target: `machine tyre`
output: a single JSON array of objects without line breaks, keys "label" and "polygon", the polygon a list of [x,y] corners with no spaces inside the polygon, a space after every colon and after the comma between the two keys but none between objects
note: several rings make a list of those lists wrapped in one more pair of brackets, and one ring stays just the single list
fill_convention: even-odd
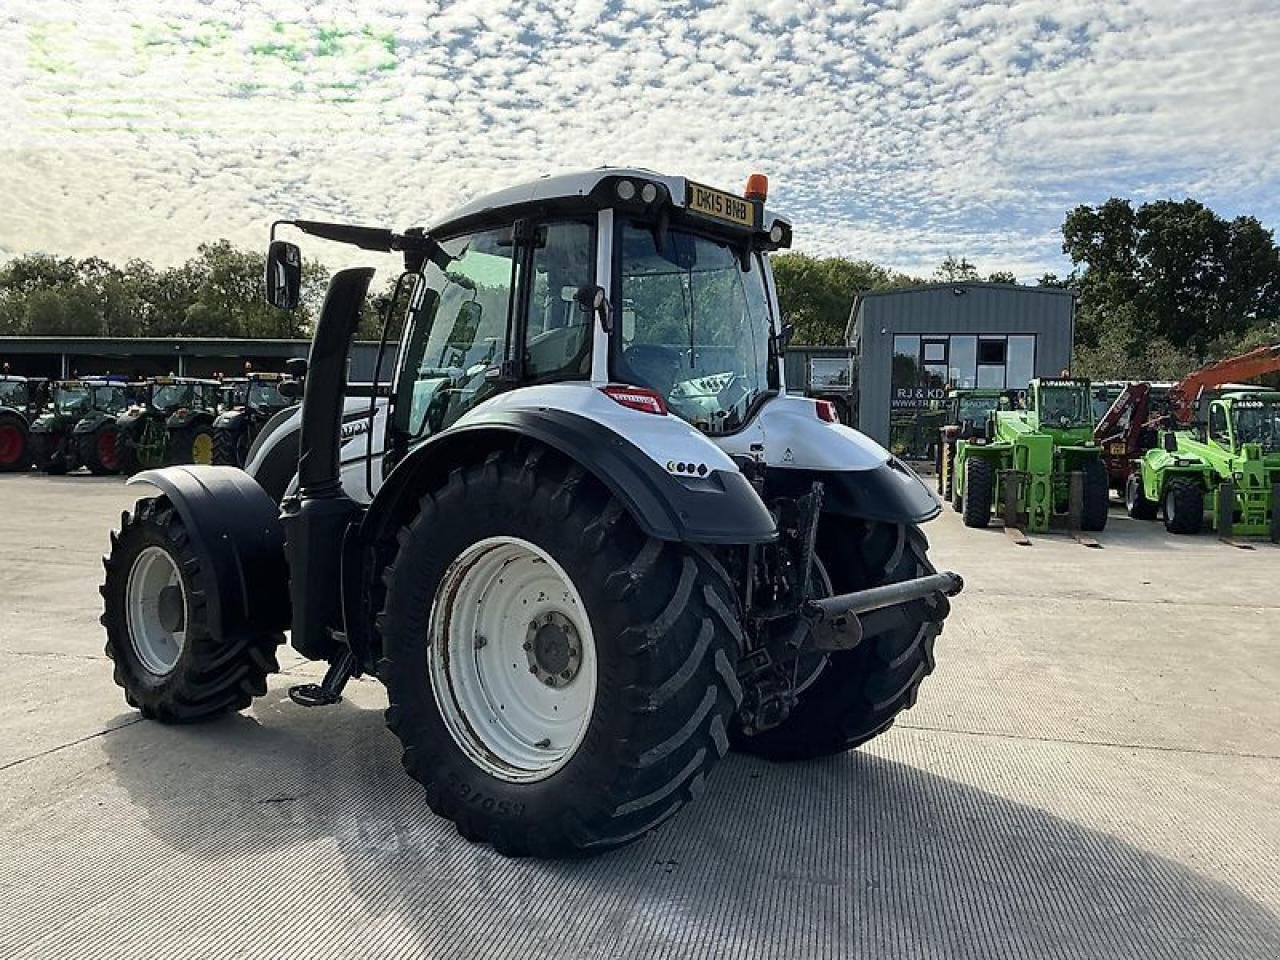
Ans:
[{"label": "machine tyre", "polygon": [[[811,685],[799,693],[797,704],[782,724],[753,736],[734,736],[735,749],[776,761],[804,760],[846,752],[888,730],[898,715],[915,704],[920,684],[935,669],[934,646],[950,608],[946,597],[915,604],[895,619],[895,626],[866,639],[852,650],[829,654],[826,666]],[[927,559],[928,541],[918,526],[897,524],[865,524],[840,518],[824,518],[829,526],[819,534],[819,554],[837,592],[846,592],[914,578],[936,572]]]},{"label": "machine tyre", "polygon": [[168,432],[167,445],[165,461],[167,465],[180,464],[214,464],[214,435],[211,425],[206,423],[197,423],[183,427],[172,429]]},{"label": "machine tyre", "polygon": [[237,428],[217,427],[213,429],[213,463],[217,465],[227,465],[244,468],[250,443],[248,431],[241,426]]},{"label": "machine tyre", "polygon": [[1084,461],[1082,465],[1083,479],[1083,496],[1082,513],[1080,522],[1081,530],[1095,532],[1105,530],[1110,508],[1110,482],[1105,465],[1100,458],[1092,458]]},{"label": "machine tyre", "polygon": [[[378,620],[385,654],[378,671],[388,690],[387,723],[403,744],[403,766],[425,788],[427,804],[469,840],[490,843],[505,855],[570,856],[624,844],[655,828],[700,792],[712,767],[728,749],[728,726],[742,698],[735,672],[741,630],[734,594],[718,565],[696,547],[649,538],[605,488],[575,465],[539,447],[525,453],[493,452],[484,462],[454,470],[446,483],[423,497],[417,516],[400,532],[394,561],[385,572],[385,606]],[[535,694],[520,681],[536,674],[540,632],[519,643],[524,622],[534,610],[531,632],[547,614],[539,604],[562,608],[580,648],[578,665],[549,703],[568,705],[576,682],[593,682],[591,699],[567,728],[521,726],[522,700]],[[469,630],[505,603],[519,622],[514,642],[500,629],[473,644]],[[523,592],[538,559],[518,556],[521,549],[538,553],[553,590]],[[470,689],[486,690],[486,710],[460,708]],[[555,730],[563,745],[533,738],[541,729]],[[473,688],[453,679],[491,671]],[[476,593],[469,585],[474,576],[489,586]]]},{"label": "machine tyre", "polygon": [[21,417],[10,414],[0,415],[0,472],[12,472],[28,470],[32,461],[28,425]]},{"label": "machine tyre", "polygon": [[120,532],[112,535],[111,551],[104,559],[106,577],[100,590],[105,602],[101,621],[107,632],[106,654],[113,660],[113,679],[124,691],[126,702],[148,718],[167,723],[192,723],[246,708],[254,697],[266,693],[266,675],[278,671],[275,650],[283,641],[282,633],[263,630],[217,638],[211,631],[207,598],[214,585],[205,581],[208,576],[190,532],[165,496],[139,500],[132,513],[124,512]]},{"label": "machine tyre", "polygon": [[994,497],[994,474],[990,461],[976,457],[966,460],[965,491],[962,506],[962,514],[964,525],[971,528],[985,528],[989,525]]},{"label": "machine tyre", "polygon": [[79,434],[77,438],[78,462],[95,475],[107,475],[116,473],[120,470],[119,435],[114,425],[104,424],[92,432]]},{"label": "machine tyre", "polygon": [[1124,494],[1127,515],[1134,519],[1146,521],[1155,520],[1158,514],[1158,504],[1148,499],[1145,495],[1140,474],[1136,472],[1131,472],[1128,477],[1125,485]]},{"label": "machine tyre", "polygon": [[1204,490],[1197,482],[1182,478],[1173,478],[1167,482],[1163,502],[1165,527],[1168,532],[1179,534],[1199,534],[1203,526],[1204,504]]}]

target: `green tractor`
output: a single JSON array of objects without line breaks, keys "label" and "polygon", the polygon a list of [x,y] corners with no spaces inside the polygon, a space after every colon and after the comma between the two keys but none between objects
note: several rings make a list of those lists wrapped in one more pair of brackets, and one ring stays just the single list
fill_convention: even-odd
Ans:
[{"label": "green tractor", "polygon": [[217,414],[220,389],[219,381],[180,377],[160,377],[143,384],[143,402],[133,405],[118,417],[120,470],[128,475],[165,465],[194,463],[210,465],[213,461],[213,422]]},{"label": "green tractor", "polygon": [[941,428],[935,460],[938,493],[945,500],[952,500],[956,450],[959,440],[986,439],[992,412],[1008,406],[1008,394],[1001,390],[992,388],[950,388],[946,394],[945,423]]},{"label": "green tractor", "polygon": [[1003,516],[1008,526],[1019,525],[1028,532],[1047,532],[1054,517],[1066,517],[1072,525],[1089,532],[1105,529],[1110,499],[1107,476],[1100,449],[1092,439],[1093,421],[1089,380],[1058,378],[1032,380],[1027,393],[1026,410],[996,410],[989,415],[985,436],[956,441],[951,505],[961,513],[966,527],[987,527],[993,513]]},{"label": "green tractor", "polygon": [[[92,378],[56,381],[51,386],[49,403],[45,411],[31,423],[29,439],[31,454],[37,468],[48,474],[63,474],[82,465],[95,465],[97,461],[81,461],[81,442],[86,433],[78,431],[80,424],[87,419],[95,424],[111,420],[126,406],[125,384],[107,379]],[[106,469],[97,469],[93,472],[112,472]],[[96,437],[96,433],[86,434]]]},{"label": "green tractor", "polygon": [[93,475],[108,475],[118,472],[120,465],[119,459],[117,418],[129,405],[129,390],[127,382],[122,378],[106,378],[106,382],[93,386],[91,409],[72,426],[68,447],[76,465],[86,467]]},{"label": "green tractor", "polygon": [[1137,519],[1154,520],[1161,511],[1168,532],[1193,535],[1203,529],[1207,505],[1213,528],[1222,536],[1268,536],[1273,542],[1280,541],[1280,406],[1280,391],[1251,390],[1229,392],[1209,403],[1207,425],[1204,429],[1180,429],[1163,432],[1161,444],[1143,455],[1129,479],[1125,502],[1129,515]]},{"label": "green tractor", "polygon": [[7,374],[7,364],[4,373],[0,375],[0,472],[24,471],[32,467],[33,459],[29,441],[30,424],[40,413],[44,381]]}]

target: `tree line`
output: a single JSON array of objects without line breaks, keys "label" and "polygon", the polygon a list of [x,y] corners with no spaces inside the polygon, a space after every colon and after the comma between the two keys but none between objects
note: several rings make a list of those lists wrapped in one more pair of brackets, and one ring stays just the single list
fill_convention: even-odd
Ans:
[{"label": "tree line", "polygon": [[[1044,275],[1036,284],[1073,288],[1078,292],[1075,371],[1096,378],[1177,378],[1202,362],[1280,339],[1280,251],[1271,232],[1253,217],[1223,218],[1196,200],[1164,200],[1138,204],[1114,197],[1097,206],[1081,205],[1067,213],[1062,227],[1063,249],[1073,267],[1066,276]],[[263,255],[220,240],[199,246],[194,257],[175,267],[159,268],[139,258],[118,266],[96,257],[82,259],[35,254],[16,257],[0,266],[0,335],[37,336],[296,338],[309,336],[329,274],[317,260],[304,261],[303,307],[294,313],[274,309],[261,298]],[[796,329],[793,343],[813,345],[842,345],[854,296],[861,292],[933,282],[986,281],[1014,284],[1016,277],[1004,270],[983,274],[966,258],[948,256],[929,277],[912,276],[863,259],[785,253],[772,258],[783,313]],[[370,296],[359,336],[372,339],[378,335],[377,296]]]}]

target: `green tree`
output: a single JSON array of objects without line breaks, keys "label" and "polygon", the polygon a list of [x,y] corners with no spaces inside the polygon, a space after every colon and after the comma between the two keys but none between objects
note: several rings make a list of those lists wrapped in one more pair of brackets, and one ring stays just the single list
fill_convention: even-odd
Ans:
[{"label": "green tree", "polygon": [[867,261],[837,257],[821,258],[799,253],[787,253],[774,256],[771,261],[782,312],[786,321],[796,325],[795,343],[812,345],[838,345],[845,343],[845,332],[855,297],[860,292],[915,283],[919,280]]}]

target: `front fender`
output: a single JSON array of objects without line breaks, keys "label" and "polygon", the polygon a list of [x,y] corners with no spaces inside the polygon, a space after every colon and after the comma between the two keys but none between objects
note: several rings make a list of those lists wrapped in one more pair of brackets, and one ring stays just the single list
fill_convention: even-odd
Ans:
[{"label": "front fender", "polygon": [[284,537],[276,504],[253,479],[239,469],[227,466],[183,465],[142,472],[127,480],[128,484],[147,483],[163,492],[181,517],[203,567],[210,574],[206,579],[211,627],[219,636],[285,630],[290,626],[289,575],[284,550]]},{"label": "front fender", "polygon": [[106,423],[113,423],[116,418],[109,414],[99,411],[95,411],[80,419],[75,425],[72,431],[73,434],[86,434],[94,432]]},{"label": "front fender", "polygon": [[246,422],[244,410],[232,410],[221,413],[213,422],[214,429],[231,430],[237,430],[243,427]]},{"label": "front fender", "polygon": [[30,433],[51,433],[56,432],[61,429],[60,418],[55,414],[43,414],[31,422],[29,429]]},{"label": "front fender", "polygon": [[647,534],[662,540],[714,544],[743,544],[771,542],[778,535],[772,516],[746,478],[737,469],[712,469],[679,476],[642,449],[606,425],[576,413],[556,408],[496,408],[475,416],[413,449],[392,471],[376,495],[365,518],[365,534],[377,537],[396,527],[424,490],[443,478],[454,465],[483,456],[490,450],[508,447],[521,437],[532,438],[571,459],[606,486]]},{"label": "front fender", "polygon": [[212,417],[207,411],[193,410],[173,414],[164,422],[167,430],[180,429],[199,424],[208,424],[212,422]]}]

